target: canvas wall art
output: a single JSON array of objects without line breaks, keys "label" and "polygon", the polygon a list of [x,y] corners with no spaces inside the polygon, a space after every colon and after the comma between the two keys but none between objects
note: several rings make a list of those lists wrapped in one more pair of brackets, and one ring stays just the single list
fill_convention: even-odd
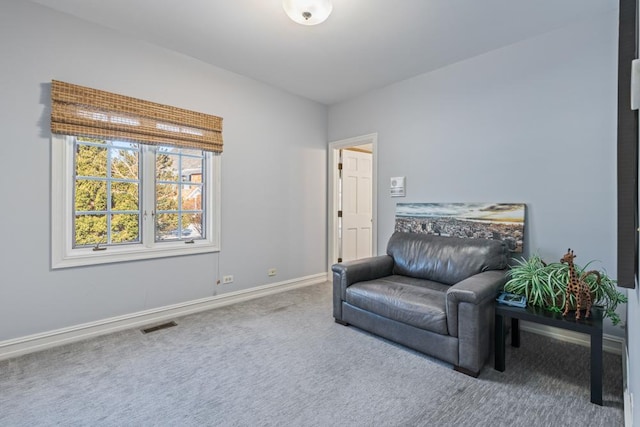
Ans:
[{"label": "canvas wall art", "polygon": [[481,238],[505,241],[509,249],[513,252],[522,252],[524,237],[525,204],[507,203],[397,203],[396,208],[396,216],[395,231],[422,233],[463,238]]}]

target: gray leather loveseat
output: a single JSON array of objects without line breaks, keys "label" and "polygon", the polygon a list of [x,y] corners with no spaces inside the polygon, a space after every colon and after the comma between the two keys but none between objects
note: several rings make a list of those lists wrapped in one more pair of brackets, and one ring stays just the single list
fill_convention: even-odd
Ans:
[{"label": "gray leather loveseat", "polygon": [[490,355],[495,297],[506,281],[506,271],[510,254],[505,243],[493,240],[456,238],[422,234],[396,232],[389,239],[386,255],[347,262],[333,265],[333,314],[337,323],[352,325],[390,340],[453,364],[455,369],[476,377]]}]

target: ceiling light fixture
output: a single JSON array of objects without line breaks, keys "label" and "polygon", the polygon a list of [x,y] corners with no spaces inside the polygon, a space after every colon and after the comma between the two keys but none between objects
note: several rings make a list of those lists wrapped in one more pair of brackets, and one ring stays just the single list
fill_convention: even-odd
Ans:
[{"label": "ceiling light fixture", "polygon": [[294,21],[303,25],[315,25],[324,22],[328,17],[332,11],[332,4],[331,0],[283,0],[283,7],[287,15]]}]

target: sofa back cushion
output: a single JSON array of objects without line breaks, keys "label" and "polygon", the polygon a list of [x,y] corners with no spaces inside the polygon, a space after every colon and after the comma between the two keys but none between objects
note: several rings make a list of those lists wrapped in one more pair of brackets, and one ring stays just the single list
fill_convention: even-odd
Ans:
[{"label": "sofa back cushion", "polygon": [[391,237],[388,243],[387,252],[394,260],[394,274],[430,280],[452,285],[473,275],[490,270],[499,270],[507,268],[509,255],[506,244],[500,241],[484,239],[471,239],[414,233],[396,232]]}]

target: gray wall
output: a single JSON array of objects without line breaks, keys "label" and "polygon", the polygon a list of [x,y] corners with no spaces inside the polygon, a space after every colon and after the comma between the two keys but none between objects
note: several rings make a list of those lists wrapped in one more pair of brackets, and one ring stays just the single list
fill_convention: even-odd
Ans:
[{"label": "gray wall", "polygon": [[[20,0],[3,0],[0,4],[0,56],[2,63],[0,86],[0,123],[3,139],[0,161],[0,222],[3,226],[0,248],[0,341],[205,297],[326,272],[326,161],[327,119],[325,107],[246,78]],[[222,253],[218,253],[51,271],[50,266],[50,148],[48,83],[52,78],[224,117],[225,149],[222,160]],[[229,274],[235,277],[234,284],[215,286],[216,278]],[[266,277],[269,267],[278,268],[278,276]]]},{"label": "gray wall", "polygon": [[[596,259],[614,278],[616,274],[616,109],[617,83],[617,13],[609,13],[594,20],[584,21],[396,84],[329,108],[329,139],[333,141],[378,131],[378,249],[383,253],[393,229],[395,202],[525,202],[527,206],[525,245],[529,253],[537,252],[547,261],[558,261],[569,246],[576,251],[578,263]],[[393,176],[407,176],[407,194],[406,198],[390,198],[389,178]],[[608,328],[607,332],[622,335],[622,328]]]}]

